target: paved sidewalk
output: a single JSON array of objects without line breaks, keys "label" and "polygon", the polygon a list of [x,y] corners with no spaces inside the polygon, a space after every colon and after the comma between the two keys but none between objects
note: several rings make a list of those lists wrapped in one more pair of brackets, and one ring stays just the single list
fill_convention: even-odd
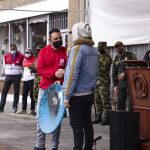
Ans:
[{"label": "paved sidewalk", "polygon": [[[5,111],[4,113],[0,113],[0,150],[32,150],[35,145],[36,137],[36,120],[35,116],[24,114],[24,115],[12,113],[12,104],[11,100],[8,100],[5,107]],[[59,150],[72,150],[73,142],[72,129],[70,128],[69,119],[65,117],[62,123],[62,127],[60,141]],[[99,141],[98,141],[96,146],[97,150],[109,150],[109,126],[106,126],[94,125],[95,137],[99,136],[100,134],[103,138]],[[47,135],[46,148],[46,150],[50,150],[50,135]],[[7,98],[12,99],[12,96],[11,95]],[[21,108],[21,103],[19,103],[19,108]],[[31,103],[28,103],[28,109],[30,104]],[[93,115],[92,116],[94,119]]]}]

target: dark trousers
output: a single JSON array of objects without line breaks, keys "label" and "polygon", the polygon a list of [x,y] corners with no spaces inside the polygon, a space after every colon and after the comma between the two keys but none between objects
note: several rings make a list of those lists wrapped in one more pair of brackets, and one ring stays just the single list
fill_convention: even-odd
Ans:
[{"label": "dark trousers", "polygon": [[14,91],[14,95],[13,108],[17,108],[19,100],[20,83],[21,79],[21,75],[6,75],[5,78],[3,87],[1,96],[0,109],[1,109],[3,110],[5,105],[8,92],[12,84],[13,84]]},{"label": "dark trousers", "polygon": [[131,111],[133,110],[130,98],[130,93],[128,84],[127,80],[122,80],[124,81],[120,81],[119,85],[118,88],[119,86],[118,100],[117,109],[120,110],[126,110],[126,100],[128,105],[128,110]]},{"label": "dark trousers", "polygon": [[35,102],[33,96],[33,92],[34,80],[30,80],[28,81],[24,81],[23,87],[22,100],[22,110],[26,110],[27,108],[27,97],[29,92],[30,92],[31,104],[30,110],[31,108],[31,110],[35,110]]},{"label": "dark trousers", "polygon": [[[92,150],[93,144],[93,138],[94,134],[93,127],[91,120],[91,111],[92,105],[94,101],[94,95],[92,94],[90,95],[80,96],[76,96],[72,98],[71,97],[70,103],[71,107],[69,109],[70,120],[70,124],[73,130],[74,142],[74,146],[73,150],[82,150],[83,144],[84,143],[85,143],[84,150]],[[86,140],[83,142],[84,138]]]}]

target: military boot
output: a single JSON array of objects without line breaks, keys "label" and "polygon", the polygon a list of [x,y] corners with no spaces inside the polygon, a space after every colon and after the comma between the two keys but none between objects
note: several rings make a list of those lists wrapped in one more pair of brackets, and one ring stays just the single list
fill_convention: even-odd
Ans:
[{"label": "military boot", "polygon": [[98,114],[93,122],[92,120],[92,124],[98,124],[102,122],[102,115],[100,113],[99,116]]},{"label": "military boot", "polygon": [[107,125],[109,125],[109,114],[107,113],[103,113],[102,116],[102,120],[101,124],[102,126]]}]

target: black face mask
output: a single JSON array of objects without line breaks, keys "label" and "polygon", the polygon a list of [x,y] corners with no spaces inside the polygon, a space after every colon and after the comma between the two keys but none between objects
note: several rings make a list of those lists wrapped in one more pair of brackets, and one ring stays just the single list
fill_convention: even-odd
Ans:
[{"label": "black face mask", "polygon": [[124,53],[124,50],[122,49],[117,49],[117,53],[120,55]]},{"label": "black face mask", "polygon": [[60,41],[53,42],[53,46],[57,49],[61,47],[62,45],[62,40],[58,40]]},{"label": "black face mask", "polygon": [[105,52],[105,50],[103,49],[98,49],[101,54],[104,54]]}]

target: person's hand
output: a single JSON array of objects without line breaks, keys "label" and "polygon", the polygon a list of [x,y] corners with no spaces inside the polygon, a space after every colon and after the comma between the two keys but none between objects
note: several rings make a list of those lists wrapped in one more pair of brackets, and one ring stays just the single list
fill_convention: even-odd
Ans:
[{"label": "person's hand", "polygon": [[63,78],[64,76],[64,70],[62,69],[58,69],[55,73],[55,77],[58,78]]},{"label": "person's hand", "polygon": [[62,83],[58,80],[53,83],[55,84],[60,84]]},{"label": "person's hand", "polygon": [[64,100],[64,106],[65,108],[69,108],[70,107],[69,100]]},{"label": "person's hand", "polygon": [[118,75],[118,77],[119,81],[124,79],[124,78],[126,74],[123,72],[122,73]]}]

